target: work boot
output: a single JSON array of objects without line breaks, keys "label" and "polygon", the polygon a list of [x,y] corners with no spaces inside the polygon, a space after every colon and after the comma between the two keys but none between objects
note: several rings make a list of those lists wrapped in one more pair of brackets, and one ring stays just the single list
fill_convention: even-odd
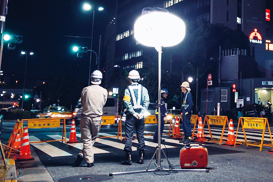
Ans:
[{"label": "work boot", "polygon": [[139,157],[137,163],[142,164],[144,163],[144,153],[145,155],[144,150],[140,150],[139,153]]},{"label": "work boot", "polygon": [[87,167],[93,167],[94,165],[94,163],[87,163]]},{"label": "work boot", "polygon": [[185,141],[186,146],[187,145],[190,145],[191,139],[191,137],[187,137]]},{"label": "work boot", "polygon": [[123,165],[131,165],[132,163],[131,152],[126,152],[125,155],[125,160],[124,160],[120,163]]},{"label": "work boot", "polygon": [[80,166],[81,163],[83,159],[83,156],[79,154],[77,157],[76,161],[74,163],[73,167],[77,167]]}]

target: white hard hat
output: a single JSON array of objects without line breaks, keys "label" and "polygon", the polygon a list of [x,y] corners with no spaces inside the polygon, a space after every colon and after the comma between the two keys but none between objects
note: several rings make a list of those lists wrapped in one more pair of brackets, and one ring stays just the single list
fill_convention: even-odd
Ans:
[{"label": "white hard hat", "polygon": [[98,70],[95,70],[91,75],[91,80],[92,78],[91,83],[94,84],[101,84],[101,81],[103,77],[102,73]]},{"label": "white hard hat", "polygon": [[103,78],[102,74],[99,70],[95,70],[91,75],[91,78],[98,78],[102,79]]},{"label": "white hard hat", "polygon": [[185,81],[181,84],[181,87],[188,88],[190,88],[189,82]]},{"label": "white hard hat", "polygon": [[135,70],[131,70],[129,73],[128,78],[133,79],[131,80],[140,79],[140,77],[139,72]]}]

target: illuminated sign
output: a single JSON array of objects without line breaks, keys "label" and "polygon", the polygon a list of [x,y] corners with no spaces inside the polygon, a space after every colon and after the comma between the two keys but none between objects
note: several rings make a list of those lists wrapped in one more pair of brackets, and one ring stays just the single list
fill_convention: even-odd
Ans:
[{"label": "illuminated sign", "polygon": [[251,43],[255,43],[262,44],[262,38],[261,34],[257,32],[257,29],[254,29],[254,33],[253,31],[249,36],[249,40]]},{"label": "illuminated sign", "polygon": [[266,21],[270,21],[270,9],[266,9]]},{"label": "illuminated sign", "polygon": [[271,51],[273,51],[273,42],[272,44],[270,40],[266,40],[265,49]]}]

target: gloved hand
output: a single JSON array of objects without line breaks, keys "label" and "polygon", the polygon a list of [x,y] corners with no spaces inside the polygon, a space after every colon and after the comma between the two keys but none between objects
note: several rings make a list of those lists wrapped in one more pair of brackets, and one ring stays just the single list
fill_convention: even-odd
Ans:
[{"label": "gloved hand", "polygon": [[134,113],[133,116],[138,119],[139,119],[139,114],[138,113]]},{"label": "gloved hand", "polygon": [[142,113],[138,114],[139,118],[137,119],[143,119],[143,117],[144,117]]},{"label": "gloved hand", "polygon": [[188,112],[186,112],[185,115],[188,115]]},{"label": "gloved hand", "polygon": [[164,117],[163,120],[166,121],[167,121],[167,117]]}]

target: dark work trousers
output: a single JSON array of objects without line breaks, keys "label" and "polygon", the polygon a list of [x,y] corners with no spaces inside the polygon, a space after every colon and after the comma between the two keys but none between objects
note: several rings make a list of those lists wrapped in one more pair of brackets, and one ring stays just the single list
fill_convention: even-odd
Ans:
[{"label": "dark work trousers", "polygon": [[126,152],[130,152],[132,151],[131,146],[132,148],[132,141],[134,130],[135,128],[136,130],[136,131],[138,142],[138,149],[139,151],[143,151],[145,146],[144,139],[144,126],[145,126],[144,122],[144,118],[142,119],[137,119],[132,115],[130,114],[126,116],[125,129],[125,134],[126,138],[124,150]]},{"label": "dark work trousers", "polygon": [[[161,134],[160,132],[162,138],[163,128],[164,130],[164,126],[165,120],[164,122],[164,118],[161,114],[161,121],[160,130]],[[157,125],[154,136],[153,140],[156,142],[158,142],[158,123],[157,124]],[[156,115],[156,118],[158,122],[158,120],[158,115]]]},{"label": "dark work trousers", "polygon": [[191,130],[191,125],[190,121],[191,117],[191,114],[189,114],[185,116],[183,112],[183,124],[182,124],[185,137],[186,138],[191,136],[192,135]]}]

